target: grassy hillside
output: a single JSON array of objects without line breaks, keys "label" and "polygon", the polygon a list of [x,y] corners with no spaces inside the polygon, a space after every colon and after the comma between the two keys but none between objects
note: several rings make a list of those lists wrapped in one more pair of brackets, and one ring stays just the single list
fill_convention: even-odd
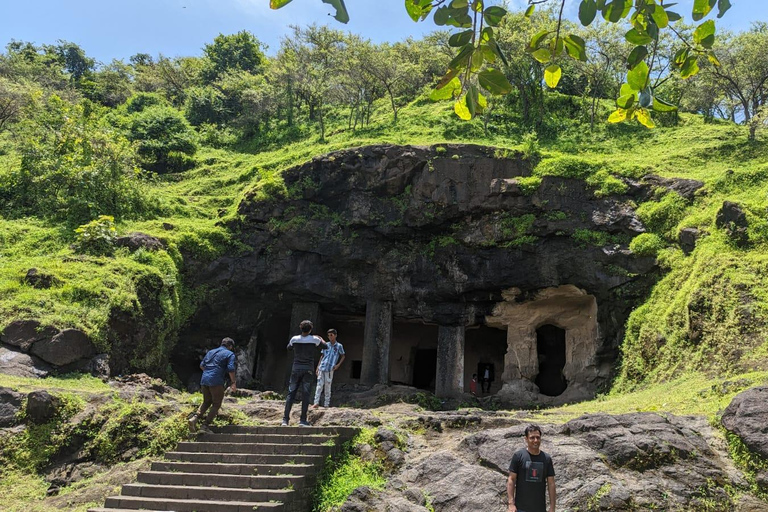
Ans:
[{"label": "grassy hillside", "polygon": [[[547,120],[549,138],[530,136],[510,119],[492,118],[486,127],[481,119],[463,123],[452,114],[450,104],[417,100],[402,110],[399,123],[394,127],[384,104],[376,112],[368,128],[347,130],[345,112],[329,115],[326,140],[321,143],[308,127],[296,141],[258,151],[246,145],[229,149],[201,148],[194,169],[147,179],[144,187],[157,206],[152,213],[117,224],[118,234],[139,230],[164,240],[167,250],[158,252],[118,250],[113,256],[86,256],[73,251],[74,226],[34,218],[0,219],[0,328],[14,319],[35,318],[53,326],[81,328],[107,351],[111,350],[108,323],[115,312],[138,316],[146,305],[141,288],[151,283],[161,288],[160,314],[152,317],[150,326],[157,331],[157,341],[132,362],[136,368],[162,373],[175,334],[207,291],[189,287],[184,268],[191,258],[203,262],[223,253],[241,251],[222,222],[236,215],[236,207],[245,192],[255,189],[266,195],[281,187],[280,171],[318,155],[343,148],[379,143],[428,145],[450,142],[475,143],[542,154],[535,175],[554,174],[583,178],[601,195],[622,191],[625,186],[616,176],[638,178],[649,173],[702,180],[706,185],[691,204],[671,191],[640,207],[639,213],[649,229],[659,237],[663,248],[653,247],[667,273],[644,304],[640,305],[629,320],[616,390],[623,391],[700,370],[726,376],[753,369],[768,369],[768,350],[763,327],[768,317],[765,287],[768,191],[768,146],[763,142],[748,143],[746,128],[723,122],[706,123],[698,116],[681,114],[678,126],[647,130],[638,126],[597,124],[593,132],[579,122],[561,118]],[[750,244],[740,249],[713,224],[724,199],[739,203],[748,212]],[[685,257],[676,242],[679,229],[692,226],[708,232],[691,255]],[[32,267],[56,277],[55,285],[48,289],[35,289],[22,280],[27,270]],[[6,144],[0,159],[0,172],[9,173],[20,161],[11,145]],[[552,95],[552,102],[574,102],[578,100]],[[691,342],[692,314],[698,334]]]}]

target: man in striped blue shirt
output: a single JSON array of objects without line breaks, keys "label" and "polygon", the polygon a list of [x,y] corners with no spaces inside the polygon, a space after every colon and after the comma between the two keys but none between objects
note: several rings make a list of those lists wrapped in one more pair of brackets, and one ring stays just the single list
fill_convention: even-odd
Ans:
[{"label": "man in striped blue shirt", "polygon": [[324,407],[330,407],[331,389],[334,372],[340,367],[345,358],[345,353],[342,344],[337,341],[337,333],[336,329],[329,329],[327,333],[329,341],[328,347],[321,351],[322,356],[316,370],[316,374],[318,379],[314,401],[313,408],[319,408],[321,394],[324,394]]}]

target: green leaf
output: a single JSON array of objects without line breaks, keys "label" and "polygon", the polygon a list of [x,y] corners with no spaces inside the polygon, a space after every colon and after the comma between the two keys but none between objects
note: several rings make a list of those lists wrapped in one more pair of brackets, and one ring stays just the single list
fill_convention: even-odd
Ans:
[{"label": "green leaf", "polygon": [[698,65],[696,56],[691,56],[686,59],[681,68],[681,78],[686,79],[697,74],[700,70]]},{"label": "green leaf", "polygon": [[684,64],[689,55],[689,48],[685,48],[678,51],[675,55],[673,61],[674,65],[679,68]]},{"label": "green leaf", "polygon": [[647,46],[636,46],[630,53],[627,60],[628,66],[630,70],[635,68],[636,65],[644,60],[648,54]]},{"label": "green leaf", "polygon": [[436,8],[433,18],[434,23],[439,26],[447,25],[451,18],[450,11],[449,7],[444,6],[437,9]]},{"label": "green leaf", "polygon": [[431,92],[429,98],[433,101],[437,101],[449,99],[458,95],[462,88],[461,82],[458,78],[454,77],[446,85],[441,88],[437,88]]},{"label": "green leaf", "polygon": [[587,58],[585,41],[577,35],[569,34],[564,39],[566,52],[574,59],[579,61],[586,62]]},{"label": "green leaf", "polygon": [[483,0],[474,0],[471,5],[473,11],[476,12],[482,12],[483,10],[484,5]]},{"label": "green leaf", "polygon": [[660,112],[669,112],[678,110],[676,106],[661,99],[656,96],[653,101],[653,110]]},{"label": "green leaf", "polygon": [[671,11],[666,11],[667,16],[670,22],[674,22],[679,20],[682,19],[682,16],[675,12]]},{"label": "green leaf", "polygon": [[349,22],[349,16],[345,5],[343,0],[322,0],[322,2],[330,5],[334,7],[336,11],[336,13],[333,17],[338,21],[345,24]]},{"label": "green leaf", "polygon": [[613,23],[616,23],[627,15],[632,5],[631,0],[613,0],[605,5],[602,11],[604,19]]},{"label": "green leaf", "polygon": [[483,16],[486,24],[490,26],[494,27],[498,26],[503,18],[508,12],[503,8],[498,6],[491,6],[483,11]]},{"label": "green leaf", "polygon": [[483,105],[481,104],[479,91],[475,85],[471,85],[468,91],[467,98],[467,105],[473,117],[479,114],[482,114],[484,109]]},{"label": "green leaf", "polygon": [[528,6],[524,14],[524,15],[526,18],[530,18],[533,14],[535,10],[535,5],[533,4]]},{"label": "green leaf", "polygon": [[650,111],[645,108],[640,108],[635,111],[634,116],[640,123],[650,129],[655,127],[655,123],[653,121],[651,116]]},{"label": "green leaf", "polygon": [[625,39],[629,42],[635,45],[645,45],[653,41],[652,37],[646,33],[640,32],[635,28],[631,28],[625,35]]},{"label": "green leaf", "polygon": [[472,115],[467,104],[467,98],[465,94],[455,102],[454,106],[454,110],[458,117],[464,120],[472,120]]},{"label": "green leaf", "polygon": [[718,12],[717,17],[718,19],[722,17],[731,7],[731,4],[729,0],[718,0]]},{"label": "green leaf", "polygon": [[436,86],[436,89],[441,89],[447,85],[460,73],[460,69],[450,69],[441,79]]},{"label": "green leaf", "polygon": [[466,68],[468,61],[472,54],[474,50],[474,46],[471,44],[467,44],[462,48],[454,59],[449,63],[448,68],[451,69],[461,69]]},{"label": "green leaf", "polygon": [[714,52],[710,51],[709,53],[708,51],[707,57],[710,63],[716,67],[720,67],[721,65],[720,61],[719,60]]},{"label": "green leaf", "polygon": [[628,118],[630,111],[622,108],[617,108],[617,110],[612,113],[608,118],[608,123],[618,123],[624,121]]},{"label": "green leaf", "polygon": [[546,63],[550,61],[552,57],[549,49],[541,48],[537,50],[531,55],[539,62],[542,63]]},{"label": "green leaf", "polygon": [[627,83],[631,86],[634,91],[639,91],[645,88],[647,84],[649,72],[647,64],[643,61],[642,61],[627,73]]},{"label": "green leaf", "polygon": [[293,0],[270,0],[270,8],[273,9],[279,9],[291,2]]},{"label": "green leaf", "polygon": [[450,7],[458,9],[464,8],[468,7],[469,3],[468,0],[452,0],[451,4],[450,2]]},{"label": "green leaf", "polygon": [[539,48],[540,45],[543,38],[552,33],[552,31],[542,30],[532,36],[527,48],[527,51],[532,52]]},{"label": "green leaf", "polygon": [[595,0],[582,0],[582,1],[579,7],[579,11],[578,15],[580,21],[583,26],[587,26],[591,24],[594,20],[596,16],[597,10],[597,4]]},{"label": "green leaf", "polygon": [[553,64],[545,68],[544,75],[544,79],[546,84],[552,89],[556,87],[559,82],[562,75],[562,71],[559,65]]},{"label": "green leaf", "polygon": [[432,9],[431,0],[405,0],[405,7],[408,14],[414,22],[424,21]]},{"label": "green leaf", "polygon": [[636,99],[636,93],[632,91],[632,93],[620,96],[616,101],[617,108],[625,109],[629,109],[634,103]]},{"label": "green leaf", "polygon": [[484,60],[484,56],[482,50],[478,47],[473,53],[470,62],[470,68],[472,72],[476,72],[482,67]]},{"label": "green leaf", "polygon": [[650,87],[647,87],[641,91],[638,96],[638,100],[639,104],[642,108],[647,108],[651,106],[653,100],[653,96]]},{"label": "green leaf", "polygon": [[490,63],[495,63],[497,56],[493,50],[489,45],[483,44],[478,47],[482,53],[485,60]]},{"label": "green leaf", "polygon": [[695,30],[693,36],[694,42],[701,44],[705,48],[710,49],[715,41],[715,33],[716,29],[714,20],[708,20],[698,26]]},{"label": "green leaf", "polygon": [[655,5],[651,16],[653,20],[659,28],[666,28],[669,23],[669,18],[667,13],[662,6]]},{"label": "green leaf", "polygon": [[462,32],[456,33],[451,36],[448,41],[449,46],[454,47],[460,47],[464,46],[470,42],[474,33],[474,30],[467,30]]},{"label": "green leaf", "polygon": [[694,3],[692,13],[692,19],[697,22],[707,16],[714,6],[717,0],[694,0]]},{"label": "green leaf", "polygon": [[501,59],[505,66],[508,66],[508,63],[503,53],[495,40],[496,39],[493,39],[489,40],[488,45],[499,58]]},{"label": "green leaf", "polygon": [[620,89],[620,96],[624,96],[629,94],[633,94],[633,96],[636,92],[629,84],[625,83],[623,83]]},{"label": "green leaf", "polygon": [[502,95],[507,94],[512,91],[512,87],[505,75],[500,71],[494,68],[490,68],[478,73],[478,81],[481,86],[492,94]]}]

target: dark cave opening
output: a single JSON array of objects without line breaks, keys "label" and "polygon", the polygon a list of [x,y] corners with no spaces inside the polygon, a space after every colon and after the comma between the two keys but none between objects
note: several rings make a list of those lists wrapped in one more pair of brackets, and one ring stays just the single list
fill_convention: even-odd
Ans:
[{"label": "dark cave opening", "polygon": [[466,392],[470,391],[469,385],[473,374],[477,374],[478,383],[477,388],[479,394],[483,389],[482,382],[485,371],[488,368],[490,381],[488,388],[490,393],[496,393],[501,389],[502,383],[499,373],[504,367],[504,361],[507,350],[507,330],[483,325],[467,327],[465,337],[465,372],[464,379]]},{"label": "dark cave opening", "polygon": [[566,331],[556,326],[548,324],[540,327],[536,330],[538,360],[539,364],[539,372],[534,382],[539,388],[541,393],[548,396],[557,396],[563,393],[568,385],[563,373],[566,360]]},{"label": "dark cave opening", "polygon": [[413,364],[413,386],[420,389],[434,391],[435,387],[437,359],[437,349],[414,349]]}]

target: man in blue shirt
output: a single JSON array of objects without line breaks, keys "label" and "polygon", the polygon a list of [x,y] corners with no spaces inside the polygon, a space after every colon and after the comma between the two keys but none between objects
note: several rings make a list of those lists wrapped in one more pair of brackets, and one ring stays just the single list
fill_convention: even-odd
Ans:
[{"label": "man in blue shirt", "polygon": [[319,407],[321,393],[325,396],[324,405],[326,408],[330,406],[331,390],[334,371],[340,367],[345,358],[345,353],[342,344],[337,341],[337,333],[336,329],[329,329],[327,333],[329,341],[328,348],[322,350],[322,355],[316,371],[318,379],[313,407],[314,410]]},{"label": "man in blue shirt", "polygon": [[286,427],[289,423],[290,413],[299,385],[301,385],[303,398],[299,426],[311,426],[307,419],[312,381],[315,375],[314,354],[318,346],[325,350],[328,346],[322,338],[311,334],[313,327],[312,321],[305,320],[300,323],[301,335],[293,336],[288,343],[287,350],[294,350],[294,358],[282,425]]},{"label": "man in blue shirt", "polygon": [[197,412],[188,420],[191,432],[197,430],[197,420],[208,413],[199,429],[208,432],[208,426],[216,416],[221,406],[225,390],[225,375],[229,374],[231,385],[230,390],[235,391],[236,387],[234,343],[233,339],[227,337],[222,340],[220,347],[209,351],[201,362],[200,367],[203,372],[201,380],[201,388],[204,400]]}]

